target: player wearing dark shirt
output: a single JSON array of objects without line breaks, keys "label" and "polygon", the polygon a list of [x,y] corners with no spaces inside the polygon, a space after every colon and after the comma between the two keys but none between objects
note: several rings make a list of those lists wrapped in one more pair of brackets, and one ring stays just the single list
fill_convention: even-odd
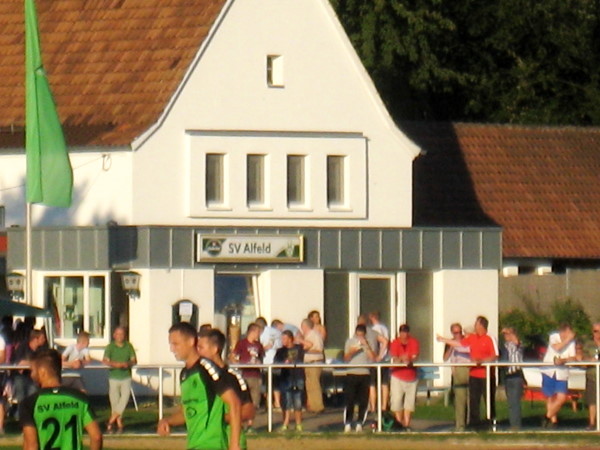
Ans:
[{"label": "player wearing dark shirt", "polygon": [[[225,342],[225,337],[221,331],[217,329],[212,329],[199,332],[198,347],[199,356],[212,360],[221,370],[221,379],[223,384],[227,387],[232,389],[240,400],[241,404],[241,418],[242,422],[249,421],[253,419],[255,415],[255,410],[249,388],[242,374],[237,370],[226,365],[221,356]],[[242,430],[240,440],[240,447],[244,449],[247,448],[246,437],[244,430]],[[227,424],[227,433],[230,434],[230,428]]]},{"label": "player wearing dark shirt", "polygon": [[88,397],[80,391],[60,386],[61,360],[60,354],[54,350],[43,350],[31,356],[31,378],[42,388],[38,392],[26,398],[20,405],[20,420],[23,427],[23,449],[50,449],[73,450],[83,448],[82,433],[84,428],[90,436],[90,449],[95,450],[102,448],[102,435],[93,413]]},{"label": "player wearing dark shirt", "polygon": [[[172,415],[159,421],[157,430],[160,435],[169,435],[171,426],[185,424],[188,432],[187,449],[239,449],[241,423],[240,402],[233,389],[227,387],[221,377],[221,370],[213,363],[207,359],[200,358],[196,347],[197,338],[195,329],[189,323],[180,323],[171,327],[169,331],[169,341],[171,349],[177,359],[185,362],[185,367],[182,371],[180,379],[182,407],[179,411]],[[225,410],[227,404],[228,414],[231,431],[229,443],[225,428]]]}]

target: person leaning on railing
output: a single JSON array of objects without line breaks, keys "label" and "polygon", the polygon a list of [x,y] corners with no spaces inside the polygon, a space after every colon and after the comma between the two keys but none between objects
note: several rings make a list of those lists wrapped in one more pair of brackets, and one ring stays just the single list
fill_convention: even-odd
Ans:
[{"label": "person leaning on railing", "polygon": [[[455,431],[465,431],[467,416],[469,372],[469,367],[465,366],[452,367],[452,388],[454,396],[455,426]],[[451,363],[459,364],[470,363],[470,354],[469,347],[453,346],[446,344],[444,352],[444,361]],[[458,343],[464,338],[463,330],[460,323],[453,323],[450,328],[452,339]]]},{"label": "person leaning on railing", "polygon": [[[587,428],[589,430],[596,430],[596,416],[597,412],[596,399],[596,381],[597,369],[596,365],[587,366],[586,373],[585,398],[589,413],[589,420]],[[583,358],[588,361],[600,362],[600,323],[594,323],[592,327],[592,339],[587,341],[583,350]]]},{"label": "person leaning on railing", "polygon": [[[502,372],[509,410],[509,421],[511,430],[519,430],[522,424],[521,403],[525,382],[523,372],[520,366],[516,365],[502,368]],[[505,341],[500,345],[501,360],[504,361],[518,364],[523,362],[523,348],[514,327],[504,327],[501,332]]]},{"label": "person leaning on railing", "polygon": [[[470,350],[470,360],[478,365],[470,368],[469,377],[469,427],[477,429],[482,425],[480,413],[480,405],[481,399],[486,391],[486,368],[480,365],[484,363],[496,361],[498,357],[498,350],[496,342],[487,332],[489,323],[486,317],[482,316],[477,316],[474,327],[475,332],[466,336],[459,342],[438,335],[437,340],[455,347],[462,346],[468,346]],[[493,379],[489,382],[490,390],[490,406],[489,404],[492,420],[495,415],[495,383]],[[490,377],[494,376],[492,370]]]},{"label": "person leaning on railing", "polygon": [[[344,432],[350,432],[351,430],[355,406],[358,404],[358,416],[356,424],[356,431],[361,433],[368,411],[368,402],[370,378],[370,372],[368,368],[364,367],[353,367],[347,369],[343,387],[345,407],[344,414]],[[351,364],[363,365],[372,363],[376,360],[376,355],[366,339],[366,329],[365,325],[356,325],[354,336],[348,339],[345,344],[344,353],[344,361]]]},{"label": "person leaning on railing", "polygon": [[556,416],[567,399],[569,370],[564,363],[576,361],[575,338],[575,334],[572,328],[569,324],[561,324],[558,331],[550,333],[548,346],[543,361],[547,363],[554,363],[554,366],[541,368],[542,378],[542,390],[543,394],[546,398],[546,413],[542,421],[542,427],[547,428],[556,428],[558,421]]}]

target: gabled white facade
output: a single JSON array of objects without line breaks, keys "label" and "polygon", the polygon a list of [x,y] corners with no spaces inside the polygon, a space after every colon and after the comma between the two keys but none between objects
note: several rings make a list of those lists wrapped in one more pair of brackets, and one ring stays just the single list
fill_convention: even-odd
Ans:
[{"label": "gabled white facade", "polygon": [[[208,221],[213,225],[254,224],[258,218],[263,225],[312,225],[316,219],[320,225],[411,226],[411,182],[412,160],[417,153],[416,147],[396,129],[327,1],[303,0],[245,0],[231,2],[200,51],[184,83],[156,128],[135,142],[133,196],[133,222],[148,224],[168,223],[186,225]],[[326,202],[326,155],[347,155],[347,203],[340,208],[328,208]],[[306,155],[307,203],[299,208],[288,207],[286,200],[286,155]],[[246,157],[249,153],[267,156],[265,183],[266,199],[261,208],[248,207],[246,196]],[[225,156],[224,202],[215,208],[207,206],[204,186],[206,153],[219,153]],[[280,57],[280,79],[277,86],[268,86],[267,61],[272,54]]]}]

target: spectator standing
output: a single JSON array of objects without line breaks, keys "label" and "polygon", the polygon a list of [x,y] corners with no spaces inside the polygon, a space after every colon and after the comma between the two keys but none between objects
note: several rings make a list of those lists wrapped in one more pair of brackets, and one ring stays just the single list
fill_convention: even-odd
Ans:
[{"label": "spectator standing", "polygon": [[[589,420],[587,429],[591,431],[596,431],[596,416],[597,412],[596,397],[596,365],[587,367],[586,372],[585,399],[588,406]],[[596,362],[600,361],[600,323],[594,323],[592,327],[592,339],[586,342],[584,349],[584,356],[586,360]]]},{"label": "spectator standing", "polygon": [[[243,364],[262,364],[264,356],[264,350],[262,345],[259,340],[260,339],[261,329],[256,323],[251,323],[247,329],[246,337],[237,343],[230,357],[231,361]],[[249,387],[254,406],[257,410],[260,406],[262,377],[260,368],[255,369],[244,368],[241,372]]]},{"label": "spectator standing", "polygon": [[[264,364],[273,364],[276,351],[282,346],[281,341],[281,331],[278,329],[277,324],[282,322],[276,319],[272,321],[271,326],[265,326],[261,334],[260,340],[266,355],[263,360]],[[278,371],[272,371],[272,378],[273,402],[273,407],[277,409],[281,408],[281,394],[279,390],[279,378]]]},{"label": "spectator standing", "polygon": [[63,386],[85,391],[85,388],[81,378],[82,372],[82,368],[91,361],[89,350],[89,345],[90,337],[89,333],[83,331],[78,334],[76,343],[68,346],[62,354],[62,367],[67,370],[63,370],[62,379]]},{"label": "spectator standing", "polygon": [[[303,319],[301,326],[301,330],[304,337],[302,342],[304,353],[304,362],[308,364],[322,364],[324,361],[324,348],[322,336],[314,327],[314,323],[309,319]],[[314,413],[321,413],[324,409],[322,391],[320,379],[322,371],[322,367],[305,367],[307,403],[307,410]]]},{"label": "spectator standing", "polygon": [[[465,366],[452,367],[452,388],[454,396],[455,426],[455,431],[465,431],[467,416],[468,393],[469,373],[469,367]],[[444,361],[454,364],[467,363],[471,362],[470,357],[470,351],[469,347],[460,346],[460,342],[464,337],[462,327],[460,323],[453,323],[450,327],[452,338],[458,345],[457,347],[446,344],[444,355]]]},{"label": "spectator standing", "polygon": [[[379,345],[378,353],[376,354],[376,358],[374,362],[389,362],[389,347],[390,335],[387,326],[381,322],[380,318],[381,316],[379,311],[374,311],[369,314],[369,318],[373,330],[387,340],[387,345]],[[390,377],[389,372],[389,368],[381,368],[382,378],[382,399],[381,397],[382,410],[388,410],[389,388],[389,383]]]},{"label": "spectator standing", "polygon": [[408,324],[404,324],[399,327],[399,335],[390,345],[391,363],[406,364],[407,367],[392,368],[390,382],[391,402],[391,409],[394,413],[396,421],[402,424],[406,431],[411,431],[410,427],[411,417],[415,409],[415,404],[417,388],[417,371],[413,366],[414,361],[418,358],[420,350],[418,341],[410,335],[410,328]]},{"label": "spectator standing", "polygon": [[[483,363],[496,361],[499,355],[496,341],[487,333],[489,323],[486,317],[482,316],[478,316],[474,326],[475,332],[471,334],[466,335],[460,342],[438,336],[438,341],[443,342],[454,347],[469,347],[471,361],[478,365],[469,369],[469,425],[473,428],[477,428],[481,426],[481,415],[480,408],[481,400],[486,392],[486,368],[480,365]],[[492,378],[490,381],[490,407],[492,419],[495,414],[495,382]],[[493,378],[493,371],[490,376]]]},{"label": "spectator standing", "polygon": [[[239,399],[241,404],[241,423],[254,420],[255,414],[255,410],[247,383],[239,371],[226,365],[221,356],[226,342],[226,336],[218,329],[212,328],[201,330],[198,335],[198,340],[197,347],[200,357],[209,359],[221,369],[220,380],[222,380],[223,390],[231,388]],[[242,430],[240,436],[240,449],[247,449],[247,444],[246,433]],[[229,442],[231,439],[231,428],[227,419],[227,422],[226,431]],[[229,414],[227,403],[226,405],[226,414]]]},{"label": "spectator standing", "polygon": [[[519,430],[522,424],[521,403],[524,387],[524,376],[521,366],[509,366],[502,369],[504,376],[504,383],[507,399],[509,411],[509,421],[511,430]],[[513,327],[506,327],[501,330],[504,340],[500,350],[502,361],[513,363],[522,363],[524,350],[517,334]]]},{"label": "spectator standing", "polygon": [[[356,423],[356,431],[361,432],[368,413],[368,402],[369,396],[370,374],[369,368],[365,367],[354,367],[347,369],[343,384],[345,405],[344,416],[344,432],[351,432],[355,406],[358,405],[358,415]],[[365,325],[356,325],[354,336],[348,339],[345,344],[344,351],[344,361],[351,364],[367,365],[375,361],[376,355],[366,339],[366,334],[367,330]]]},{"label": "spectator standing", "polygon": [[126,339],[126,333],[124,327],[116,327],[113,333],[113,340],[105,349],[103,359],[103,363],[109,367],[109,397],[111,408],[111,415],[107,424],[107,431],[112,432],[116,423],[118,433],[123,431],[123,426],[122,416],[129,400],[131,388],[131,369],[137,362],[135,350],[131,344]]},{"label": "spectator standing", "polygon": [[276,320],[269,326],[264,318],[260,317],[255,322],[262,326],[262,331],[260,337],[260,341],[263,347],[265,355],[263,360],[264,364],[271,364],[273,363],[276,350],[281,347],[281,331],[276,327],[276,322],[282,323],[280,321]]},{"label": "spectator standing", "polygon": [[[45,333],[40,330],[32,330],[29,334],[28,342],[21,344],[13,354],[14,364],[19,365],[29,365],[31,359],[35,352],[43,346],[46,342],[46,338]],[[15,373],[13,377],[13,397],[18,403],[38,390],[32,378],[31,380],[31,370],[23,370]]]},{"label": "spectator standing", "polygon": [[562,324],[557,332],[552,332],[549,336],[548,348],[544,357],[543,362],[553,362],[554,366],[542,368],[542,390],[543,394],[546,398],[546,413],[542,421],[542,427],[547,428],[555,428],[558,422],[557,415],[560,409],[567,399],[569,369],[563,365],[567,362],[575,361],[576,352],[575,347],[575,334],[569,324]]},{"label": "spectator standing", "polygon": [[296,431],[303,432],[302,423],[302,402],[305,385],[305,376],[303,367],[295,367],[295,365],[304,362],[304,352],[302,346],[294,343],[294,336],[291,330],[284,330],[282,333],[282,347],[277,350],[274,360],[275,363],[294,364],[294,367],[288,368],[282,368],[279,383],[281,394],[283,417],[282,431],[288,430],[292,410],[294,411],[294,415],[296,427]]},{"label": "spectator standing", "polygon": [[313,310],[308,314],[307,318],[313,322],[314,326],[313,328],[319,333],[323,342],[326,342],[327,332],[326,327],[322,323],[321,317],[319,311]]},{"label": "spectator standing", "polygon": [[28,449],[40,448],[83,449],[82,434],[84,428],[90,436],[90,448],[94,450],[102,448],[102,433],[94,417],[89,399],[80,391],[61,386],[61,355],[55,350],[42,350],[33,355],[31,361],[32,378],[41,388],[38,393],[33,394],[23,401],[20,406],[20,420],[23,427],[23,448]]},{"label": "spectator standing", "polygon": [[[389,343],[385,337],[373,330],[369,323],[368,315],[362,314],[357,317],[357,325],[365,325],[366,329],[366,339],[374,353],[377,355],[381,346],[387,347]],[[371,367],[370,372],[369,401],[369,411],[373,412],[376,411],[377,395],[377,370]],[[383,383],[384,373],[382,369],[382,381]]]}]

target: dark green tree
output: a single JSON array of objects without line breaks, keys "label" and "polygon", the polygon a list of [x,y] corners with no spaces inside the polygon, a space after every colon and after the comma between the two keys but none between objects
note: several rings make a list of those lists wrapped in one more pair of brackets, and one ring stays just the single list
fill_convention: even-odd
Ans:
[{"label": "dark green tree", "polygon": [[331,0],[345,28],[392,114],[397,119],[423,119],[477,121],[535,124],[600,124],[600,52],[599,0],[501,0],[497,1],[477,0]]}]

